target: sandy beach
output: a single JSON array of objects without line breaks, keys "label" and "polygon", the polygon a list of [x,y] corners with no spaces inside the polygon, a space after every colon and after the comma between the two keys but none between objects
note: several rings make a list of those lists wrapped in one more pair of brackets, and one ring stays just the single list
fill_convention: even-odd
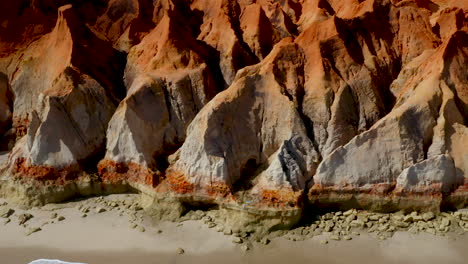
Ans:
[{"label": "sandy beach", "polygon": [[[215,228],[210,228],[201,221],[190,220],[179,223],[167,222],[156,222],[147,217],[141,209],[129,206],[139,198],[137,194],[108,196],[104,198],[91,198],[63,204],[54,204],[25,211],[16,207],[11,207],[15,212],[10,217],[11,221],[6,224],[0,223],[0,247],[1,263],[16,264],[25,264],[38,258],[58,259],[74,262],[82,262],[91,264],[110,263],[245,263],[367,263],[371,262],[386,263],[465,263],[468,256],[468,235],[435,236],[427,233],[413,234],[406,232],[396,232],[393,237],[383,241],[378,240],[375,236],[364,231],[349,241],[337,241],[329,240],[328,244],[322,244],[327,235],[314,236],[303,241],[292,241],[282,237],[275,238],[267,245],[255,242],[251,244],[251,249],[245,252],[239,245],[232,242],[233,237],[224,234]],[[20,216],[26,213],[34,216],[19,226]],[[126,206],[115,206],[114,201],[128,201]],[[29,234],[26,233],[38,227],[42,230]],[[183,255],[176,251],[180,248],[184,250]],[[84,209],[90,212],[83,213]]]}]

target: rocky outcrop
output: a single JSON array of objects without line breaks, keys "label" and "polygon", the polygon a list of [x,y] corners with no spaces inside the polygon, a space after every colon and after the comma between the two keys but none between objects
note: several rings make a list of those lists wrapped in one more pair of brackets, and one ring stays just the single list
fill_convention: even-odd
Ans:
[{"label": "rocky outcrop", "polygon": [[[17,135],[21,138],[10,153],[7,170],[15,177],[27,179],[32,178],[39,181],[52,181],[59,185],[67,181],[78,177],[82,172],[91,170],[104,151],[105,135],[108,123],[115,110],[115,105],[122,92],[123,84],[118,80],[114,80],[110,77],[118,75],[122,66],[123,57],[108,44],[96,37],[82,22],[71,5],[58,8],[58,18],[54,30],[33,44],[33,49],[27,51],[17,63],[12,82],[12,90],[15,96],[13,107],[13,120],[26,120],[27,130],[16,125]],[[88,64],[89,60],[96,60],[96,63]]]},{"label": "rocky outcrop", "polygon": [[[303,190],[307,182],[313,174],[318,161],[318,156],[301,120],[300,115],[295,106],[301,95],[302,84],[297,82],[303,74],[300,48],[288,38],[278,44],[264,62],[240,71],[230,88],[217,96],[198,114],[189,128],[187,140],[175,155],[175,163],[168,169],[166,181],[175,192],[205,194],[209,196],[225,196],[239,190],[251,191],[259,196],[243,202],[258,203],[270,203],[297,206],[299,202],[294,192]],[[289,126],[279,126],[286,122]],[[244,142],[238,145],[234,142]]]},{"label": "rocky outcrop", "polygon": [[468,127],[468,82],[466,71],[468,64],[468,7],[463,1],[367,0],[254,1],[250,0],[173,0],[25,1],[0,8],[0,150],[11,149],[7,162],[2,168],[0,193],[38,204],[63,200],[73,196],[125,191],[129,188],[140,191],[147,210],[159,216],[176,217],[193,207],[218,205],[227,215],[223,221],[243,228],[268,230],[291,227],[311,207],[361,208],[380,211],[409,210],[441,210],[468,204]]},{"label": "rocky outcrop", "polygon": [[154,186],[159,182],[158,178],[165,170],[167,156],[181,145],[185,139],[187,127],[197,113],[217,92],[218,87],[214,76],[215,72],[210,69],[208,59],[213,55],[211,49],[200,43],[195,39],[190,37],[192,33],[190,29],[177,23],[176,18],[182,15],[172,10],[163,17],[157,27],[144,38],[141,43],[130,50],[125,75],[125,79],[128,89],[127,97],[121,102],[110,123],[107,135],[107,151],[105,159],[99,164],[99,171],[105,180],[114,181],[130,181],[146,183]]}]

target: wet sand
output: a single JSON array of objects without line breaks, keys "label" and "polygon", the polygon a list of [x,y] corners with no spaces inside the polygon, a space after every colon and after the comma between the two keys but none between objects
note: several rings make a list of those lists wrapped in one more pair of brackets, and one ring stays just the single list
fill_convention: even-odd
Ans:
[{"label": "wet sand", "polygon": [[[304,241],[293,242],[282,237],[273,239],[269,245],[254,243],[251,250],[244,252],[240,245],[232,243],[232,236],[228,236],[209,228],[200,221],[187,221],[182,223],[162,222],[155,223],[143,216],[141,211],[129,213],[118,207],[98,214],[93,206],[93,198],[83,201],[28,210],[34,217],[26,223],[26,227],[20,226],[16,216],[24,212],[16,207],[15,215],[11,216],[12,221],[4,225],[0,222],[0,263],[11,264],[24,264],[39,258],[59,259],[74,262],[82,262],[91,264],[112,263],[219,263],[227,264],[234,263],[373,263],[467,263],[468,255],[468,236],[436,236],[425,233],[415,235],[407,232],[396,232],[392,238],[382,241],[377,240],[374,235],[365,232],[349,241],[330,241],[325,246],[319,242],[326,236],[315,236]],[[78,206],[85,203],[92,208],[84,219]],[[40,226],[46,222],[40,231],[27,236],[25,232],[32,227]],[[53,213],[66,218],[60,221],[50,218]],[[105,199],[121,199],[123,195],[112,195]],[[185,253],[181,255],[177,254],[177,248],[183,248]]]}]

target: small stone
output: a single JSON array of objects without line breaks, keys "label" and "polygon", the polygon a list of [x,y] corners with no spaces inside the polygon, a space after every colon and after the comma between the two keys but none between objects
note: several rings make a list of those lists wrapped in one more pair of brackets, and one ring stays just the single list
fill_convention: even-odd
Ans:
[{"label": "small stone", "polygon": [[429,228],[425,230],[427,233],[434,235],[436,235],[436,230],[433,228]]},{"label": "small stone", "polygon": [[265,238],[261,239],[261,243],[264,245],[266,245],[270,243],[270,240],[268,238],[264,237]]},{"label": "small stone", "polygon": [[216,227],[216,224],[212,222],[208,224],[208,228],[212,228]]},{"label": "small stone", "polygon": [[344,236],[343,239],[346,240],[350,240],[353,238],[350,236]]},{"label": "small stone", "polygon": [[243,242],[242,238],[238,237],[234,237],[232,241],[233,243],[237,243],[238,244],[243,243]]},{"label": "small stone", "polygon": [[414,220],[412,215],[406,215],[405,217],[404,215],[403,221],[407,223],[412,223]]},{"label": "small stone", "polygon": [[320,243],[321,244],[326,245],[324,244],[328,244],[328,241],[326,240],[321,240]]},{"label": "small stone", "polygon": [[19,224],[19,225],[23,225],[24,224],[29,220],[34,217],[32,216],[34,215],[32,215],[28,213],[23,213],[25,214],[22,214],[18,216]]},{"label": "small stone", "polygon": [[330,239],[338,241],[340,240],[340,237],[336,235],[332,235],[331,237],[330,235]]},{"label": "small stone", "polygon": [[9,208],[1,208],[0,211],[0,217],[5,218],[7,218],[11,216],[15,211],[13,209]]},{"label": "small stone", "polygon": [[422,216],[422,219],[427,222],[427,221],[431,220],[435,218],[435,214],[431,212],[426,212],[428,213],[424,213]]},{"label": "small stone", "polygon": [[358,232],[352,232],[352,235],[356,236],[360,236],[360,233]]},{"label": "small stone", "polygon": [[379,241],[380,239],[382,241],[388,239],[384,236],[379,236],[377,237]]},{"label": "small stone", "polygon": [[156,231],[158,234],[161,234],[163,231],[159,229]]},{"label": "small stone", "polygon": [[363,222],[365,223],[369,222],[369,217],[366,215],[358,215],[358,219]]},{"label": "small stone", "polygon": [[82,214],[81,216],[82,218],[86,218],[87,216],[86,212],[85,214]]},{"label": "small stone", "polygon": [[389,224],[385,224],[383,225],[379,227],[378,226],[378,230],[382,232],[383,231],[385,231],[389,229]]},{"label": "small stone", "polygon": [[369,220],[374,221],[378,221],[380,218],[380,216],[375,214],[369,216]]},{"label": "small stone", "polygon": [[230,228],[226,228],[224,231],[224,235],[232,235],[232,230]]},{"label": "small stone", "polygon": [[39,227],[36,227],[28,229],[28,231],[26,231],[26,236],[28,236],[34,233],[43,230]]},{"label": "small stone", "polygon": [[144,227],[142,226],[138,226],[137,230],[140,232],[145,232],[146,231]]},{"label": "small stone", "polygon": [[362,227],[366,224],[362,221],[360,220],[355,220],[351,222],[350,221],[350,226],[353,227]]},{"label": "small stone", "polygon": [[250,249],[248,245],[247,244],[243,244],[241,247],[241,249],[245,252],[249,250]]},{"label": "small stone", "polygon": [[446,226],[450,226],[451,222],[449,218],[443,218],[441,222],[441,225],[445,227]]},{"label": "small stone", "polygon": [[369,234],[370,233],[375,232],[378,230],[379,226],[377,225],[373,225],[372,227],[368,229]]},{"label": "small stone", "polygon": [[328,213],[326,214],[321,216],[321,219],[324,220],[328,220],[332,219],[333,215],[334,214]]},{"label": "small stone", "polygon": [[50,218],[52,219],[57,218],[58,214],[54,212],[55,213],[52,213]]},{"label": "small stone", "polygon": [[101,207],[97,207],[99,208],[96,208],[96,213],[102,213],[106,211],[106,209]]},{"label": "small stone", "polygon": [[446,212],[442,212],[439,214],[443,217],[451,217],[451,214]]},{"label": "small stone", "polygon": [[134,223],[131,223],[130,226],[133,230],[134,229],[138,227],[138,225]]},{"label": "small stone", "polygon": [[349,223],[350,222],[356,219],[356,215],[352,214],[347,216],[345,221]]},{"label": "small stone", "polygon": [[465,227],[465,223],[460,221],[459,223],[458,221],[459,227],[464,228]]},{"label": "small stone", "polygon": [[350,215],[353,214],[354,211],[351,209],[349,210],[348,210],[344,212],[343,211],[343,216],[345,216],[345,217]]},{"label": "small stone", "polygon": [[393,223],[396,227],[401,228],[408,228],[410,224],[407,222],[397,221]]},{"label": "small stone", "polygon": [[66,220],[65,219],[65,217],[63,216],[59,216],[57,220],[60,221]]},{"label": "small stone", "polygon": [[9,223],[10,221],[11,223],[11,219],[10,218],[6,218],[3,223],[5,225]]},{"label": "small stone", "polygon": [[419,231],[418,227],[414,226],[413,226],[407,231],[413,234],[415,234],[419,233]]},{"label": "small stone", "polygon": [[176,253],[180,255],[180,254],[184,254],[185,253],[184,249],[180,248],[177,248]]}]

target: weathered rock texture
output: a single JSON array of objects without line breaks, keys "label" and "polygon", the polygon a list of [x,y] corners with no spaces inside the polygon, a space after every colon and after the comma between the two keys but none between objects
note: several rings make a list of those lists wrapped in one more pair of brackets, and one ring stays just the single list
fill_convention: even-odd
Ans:
[{"label": "weathered rock texture", "polygon": [[371,0],[287,0],[165,0],[35,1],[24,0],[0,5],[0,150],[10,150],[8,160],[2,167],[1,192],[25,202],[38,204],[63,200],[73,196],[123,191],[129,187],[142,191],[147,209],[159,215],[178,216],[191,207],[217,205],[236,215],[234,222],[247,226],[262,220],[267,229],[287,227],[298,221],[305,207],[353,207],[384,211],[400,210],[440,210],[452,207],[465,207],[468,202],[468,7],[467,1]]}]

